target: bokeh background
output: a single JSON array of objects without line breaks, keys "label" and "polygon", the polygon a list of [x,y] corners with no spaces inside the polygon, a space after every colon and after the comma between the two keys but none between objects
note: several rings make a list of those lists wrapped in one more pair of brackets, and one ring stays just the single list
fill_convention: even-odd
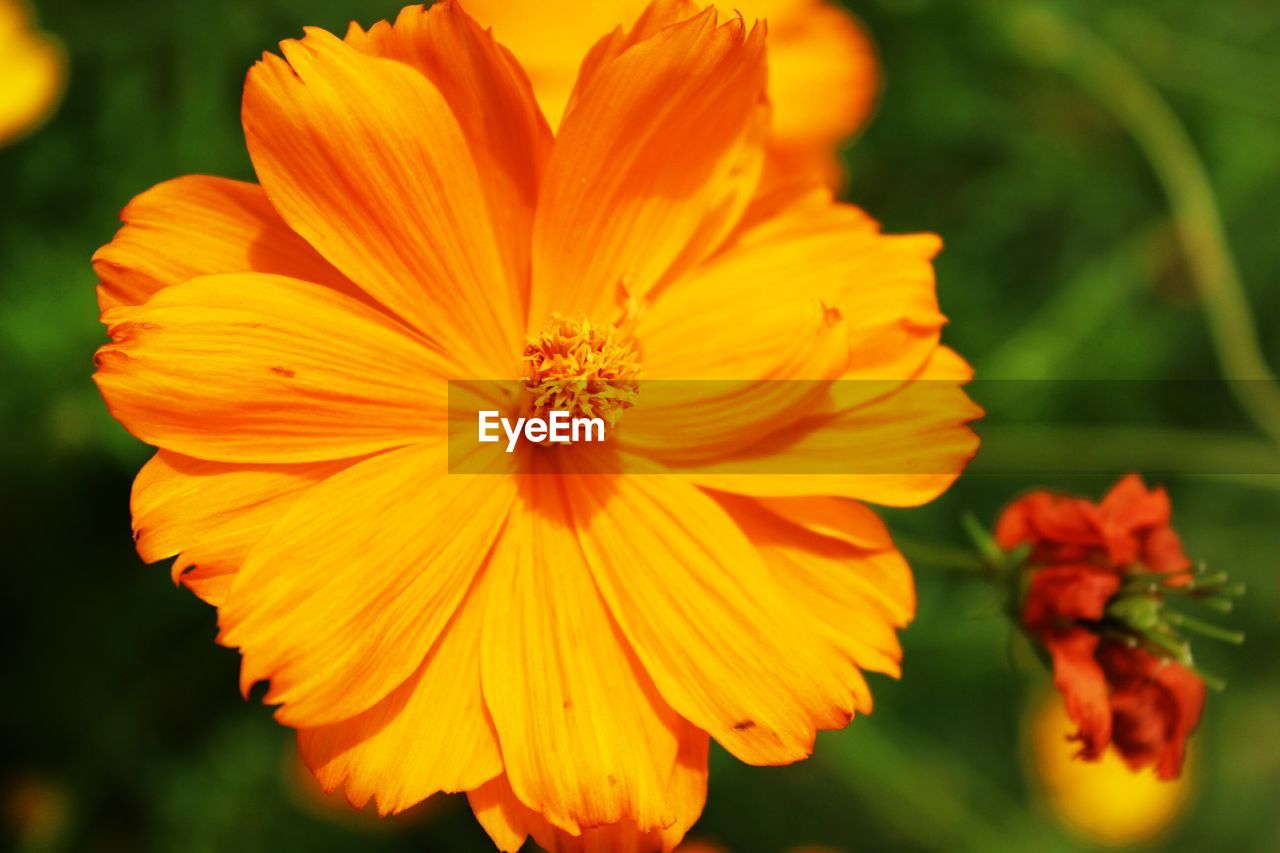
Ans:
[{"label": "bokeh background", "polygon": [[[1243,648],[1200,643],[1198,659],[1230,685],[1209,700],[1178,813],[1151,846],[1173,850],[1280,850],[1280,494],[1274,424],[1245,416],[1229,393],[1207,407],[1171,380],[1220,378],[1251,358],[1250,325],[1273,365],[1280,351],[1280,9],[1273,0],[899,0],[859,0],[854,6],[877,40],[887,82],[875,121],[847,150],[851,196],[894,230],[936,230],[948,243],[939,264],[941,303],[952,320],[947,339],[988,378],[1029,380],[1017,396],[1018,421],[992,433],[975,469],[935,505],[888,516],[918,570],[919,617],[905,635],[905,678],[875,680],[876,712],[842,732],[821,735],[815,759],[787,768],[747,768],[714,751],[709,805],[691,836],[733,850],[1087,850],[1102,838],[1073,826],[1046,796],[1030,755],[1028,718],[1047,677],[1010,629],[991,590],[949,570],[965,511],[988,521],[1014,492],[1041,483],[1097,495],[1125,468],[1154,471],[1170,490],[1187,551],[1249,583],[1249,595],[1228,622],[1249,634]],[[454,851],[491,849],[462,798],[438,798],[399,818],[382,822],[320,797],[297,763],[291,737],[260,704],[239,700],[236,653],[214,646],[215,613],[133,554],[127,507],[130,479],[149,453],[109,418],[90,380],[92,352],[101,341],[88,256],[115,232],[117,211],[137,192],[180,173],[252,177],[237,118],[243,73],[261,52],[310,23],[340,30],[351,17],[367,24],[397,11],[395,0],[218,0],[200,4],[149,0],[40,0],[39,22],[65,43],[71,74],[62,107],[42,128],[0,151],[0,579],[4,672],[0,716],[0,848],[27,851]],[[1086,475],[1038,472],[1033,460],[1093,453]],[[1224,316],[1221,289],[1246,299],[1251,312]],[[1152,380],[1135,414],[1132,387],[1114,378]],[[1100,782],[1085,782],[1114,804],[1127,795]],[[1138,416],[1117,429],[1105,417],[1116,410]],[[1225,459],[1219,476],[1206,476],[1206,459]]]}]

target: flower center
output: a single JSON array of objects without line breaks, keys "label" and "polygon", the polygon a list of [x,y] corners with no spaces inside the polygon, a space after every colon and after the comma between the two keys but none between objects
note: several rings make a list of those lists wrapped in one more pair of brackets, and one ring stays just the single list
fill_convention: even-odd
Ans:
[{"label": "flower center", "polygon": [[530,338],[523,358],[527,369],[524,386],[531,396],[535,416],[546,417],[551,411],[567,411],[571,417],[601,418],[612,429],[623,411],[633,405],[638,394],[639,366],[635,349],[612,325],[592,325],[587,319],[577,320],[553,313],[538,336]]}]

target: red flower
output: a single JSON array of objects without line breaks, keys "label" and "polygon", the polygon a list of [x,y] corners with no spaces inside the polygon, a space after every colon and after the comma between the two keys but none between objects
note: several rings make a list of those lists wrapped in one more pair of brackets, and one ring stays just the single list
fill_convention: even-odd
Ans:
[{"label": "red flower", "polygon": [[[1022,612],[1023,627],[1043,644],[1053,660],[1055,686],[1062,692],[1070,716],[1079,728],[1080,758],[1096,761],[1110,744],[1134,770],[1154,764],[1160,778],[1174,778],[1181,772],[1186,740],[1200,719],[1206,688],[1201,678],[1177,662],[1153,655],[1121,630],[1107,630],[1108,606],[1117,600],[1128,574],[1135,571],[1167,573],[1182,572],[1192,566],[1169,524],[1170,505],[1163,489],[1147,490],[1139,477],[1131,474],[1120,481],[1099,504],[1042,491],[1028,494],[1007,508],[996,525],[996,540],[1004,550],[1030,545],[1030,577]],[[1169,582],[1185,582],[1185,576]]]},{"label": "red flower", "polygon": [[1183,571],[1191,566],[1176,535],[1169,525],[1171,510],[1168,497],[1162,486],[1148,491],[1138,474],[1130,474],[1120,480],[1098,504],[1079,498],[1038,491],[1026,495],[1007,508],[997,523],[995,536],[1001,547],[1009,549],[1025,543],[1032,546],[1031,561],[1036,564],[1053,565],[1069,562],[1090,562],[1118,570],[1139,562],[1148,570],[1160,572]]}]

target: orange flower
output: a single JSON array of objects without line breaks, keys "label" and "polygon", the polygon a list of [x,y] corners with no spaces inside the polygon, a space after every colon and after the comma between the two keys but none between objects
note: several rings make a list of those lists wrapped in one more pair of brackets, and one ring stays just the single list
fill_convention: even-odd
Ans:
[{"label": "orange flower", "polygon": [[56,42],[33,31],[28,10],[22,0],[0,0],[0,145],[4,145],[37,125],[53,110],[61,95],[65,73],[64,55]]},{"label": "orange flower", "polygon": [[[136,479],[132,507],[138,550],[148,562],[177,555],[173,575],[219,608],[220,642],[241,649],[243,690],[264,679],[279,721],[297,728],[303,757],[327,790],[344,784],[351,803],[395,813],[439,791],[462,791],[501,850],[517,850],[528,834],[550,849],[672,849],[704,804],[709,737],[751,764],[781,764],[808,756],[817,730],[841,727],[872,704],[862,671],[899,672],[896,633],[915,609],[911,573],[878,518],[861,502],[918,505],[947,488],[976,448],[962,360],[941,346],[931,264],[934,236],[885,237],[867,216],[822,194],[759,198],[765,31],[712,11],[674,24],[657,6],[629,39],[605,38],[585,61],[574,101],[554,137],[516,60],[451,1],[337,38],[316,29],[255,65],[246,82],[242,118],[259,185],[191,176],[154,187],[125,208],[123,229],[94,256],[110,343],[98,351],[96,380],[113,414],[136,436],[161,448]],[[448,379],[524,378],[523,407],[572,365],[617,383],[618,397],[565,398],[572,405],[620,406],[638,369],[649,379],[879,379],[879,395],[695,395],[670,408],[638,403],[606,445],[524,448],[501,473],[447,473]],[[703,460],[760,456],[776,421],[833,467],[850,458],[928,460],[917,472],[766,477],[671,462],[666,424],[684,415],[678,448]],[[928,408],[902,404],[910,379],[938,377],[951,389]],[[587,473],[606,456],[655,473]]]},{"label": "orange flower", "polygon": [[996,540],[1003,549],[1030,546],[1031,574],[1023,606],[1022,626],[1042,643],[1053,660],[1055,683],[1063,695],[1070,718],[1078,725],[1079,757],[1098,761],[1110,744],[1133,770],[1154,765],[1160,778],[1171,779],[1180,774],[1186,741],[1200,719],[1206,693],[1203,681],[1182,664],[1154,654],[1137,643],[1147,629],[1158,629],[1160,601],[1148,586],[1133,596],[1122,595],[1122,588],[1135,571],[1167,576],[1166,583],[1185,584],[1190,563],[1170,525],[1170,505],[1163,488],[1148,491],[1138,476],[1130,475],[1121,480],[1099,504],[1044,492],[1030,493],[1007,508],[997,523]]},{"label": "orange flower", "polygon": [[[860,128],[870,116],[880,87],[875,51],[865,32],[848,12],[829,0],[745,0],[726,6],[748,19],[767,20],[769,90],[775,113],[769,150],[770,173],[776,177],[818,181],[834,187],[842,181],[842,170],[836,155],[836,146]],[[615,0],[578,4],[570,14],[550,14],[541,0],[468,0],[465,7],[482,25],[492,26],[496,37],[510,48],[528,71],[540,104],[555,128],[570,101],[579,63],[602,33],[632,25],[645,10],[647,0]],[[672,15],[689,18],[702,10],[693,0],[671,0]]]}]

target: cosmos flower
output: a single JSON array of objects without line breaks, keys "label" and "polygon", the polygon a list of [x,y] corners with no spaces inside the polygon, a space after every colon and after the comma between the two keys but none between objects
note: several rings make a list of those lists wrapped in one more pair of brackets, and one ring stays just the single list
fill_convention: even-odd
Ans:
[{"label": "cosmos flower", "polygon": [[1172,779],[1180,774],[1187,739],[1198,724],[1205,700],[1205,683],[1189,666],[1189,651],[1174,627],[1185,624],[1179,614],[1164,610],[1164,599],[1178,594],[1196,595],[1206,590],[1190,573],[1192,566],[1170,524],[1170,503],[1163,489],[1148,490],[1137,475],[1129,475],[1118,482],[1100,503],[1039,491],[1026,495],[1006,509],[995,528],[996,541],[1004,549],[1029,548],[1029,578],[1022,610],[1023,629],[1039,640],[1052,658],[1055,683],[1065,699],[1067,711],[1077,726],[1078,757],[1097,762],[1110,745],[1132,770],[1153,766],[1161,779]]},{"label": "cosmos flower", "polygon": [[0,0],[0,147],[25,133],[41,122],[53,109],[61,96],[65,74],[65,59],[62,51],[55,41],[33,30],[28,9],[22,0]]},{"label": "cosmos flower", "polygon": [[[843,179],[835,147],[862,127],[874,107],[880,84],[877,62],[871,41],[855,19],[831,0],[746,0],[726,6],[748,19],[767,20],[769,31],[768,86],[774,109],[771,140],[768,145],[770,174],[778,178],[813,179],[835,186]],[[631,25],[646,10],[646,0],[606,0],[576,5],[571,15],[548,14],[546,4],[537,0],[469,0],[464,5],[480,24],[493,27],[496,37],[512,50],[528,72],[540,104],[553,127],[557,126],[570,99],[580,61],[602,34]],[[677,17],[691,17],[702,10],[698,3],[686,0],[669,4]]]},{"label": "cosmos flower", "polygon": [[[809,756],[817,730],[839,728],[872,706],[863,671],[899,673],[897,635],[915,610],[911,573],[868,503],[919,505],[947,488],[976,449],[964,361],[940,344],[931,235],[885,236],[868,216],[821,193],[759,195],[766,121],[765,29],[712,10],[680,20],[657,4],[627,38],[607,37],[588,56],[564,119],[554,136],[517,61],[453,2],[337,38],[317,29],[253,66],[244,88],[243,125],[259,185],[206,177],[183,177],[146,191],[123,211],[124,228],[93,258],[110,342],[98,352],[96,380],[115,418],[159,451],[136,478],[131,505],[138,550],[148,562],[175,556],[173,576],[217,607],[221,642],[242,652],[242,690],[264,679],[279,721],[298,730],[302,756],[326,789],[344,786],[350,802],[396,813],[438,792],[463,792],[499,849],[516,850],[530,834],[547,849],[672,849],[705,802],[709,738],[749,764],[783,764]],[[589,447],[524,447],[498,472],[449,473],[449,380],[517,379],[526,409],[554,382],[591,375],[630,389],[639,375],[639,392],[610,441]],[[804,447],[833,474],[764,476],[715,468],[714,460],[768,457],[782,444]],[[685,398],[666,407],[644,397],[647,380],[807,380]],[[905,473],[851,471],[852,459],[918,461]],[[945,388],[924,407],[901,392],[920,379]],[[834,388],[868,380],[877,393],[834,393]],[[568,405],[611,405],[591,394]]]}]

